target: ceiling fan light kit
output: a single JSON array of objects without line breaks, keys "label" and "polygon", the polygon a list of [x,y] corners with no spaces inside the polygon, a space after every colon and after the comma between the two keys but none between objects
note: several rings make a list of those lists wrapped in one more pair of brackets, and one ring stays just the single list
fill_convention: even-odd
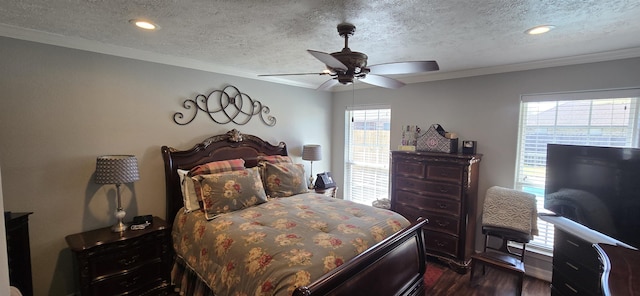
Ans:
[{"label": "ceiling fan light kit", "polygon": [[419,61],[387,63],[375,65],[367,66],[368,56],[364,53],[352,51],[348,46],[348,41],[349,37],[354,35],[356,27],[350,23],[340,23],[337,27],[338,34],[345,40],[343,49],[338,52],[328,53],[312,50],[306,50],[313,56],[325,64],[326,68],[323,72],[317,73],[268,74],[258,76],[278,76],[301,75],[328,75],[333,77],[316,88],[319,90],[328,90],[338,84],[348,85],[353,83],[357,80],[373,85],[393,89],[400,88],[406,84],[396,79],[384,76],[382,75],[413,74],[440,70],[436,61]]}]

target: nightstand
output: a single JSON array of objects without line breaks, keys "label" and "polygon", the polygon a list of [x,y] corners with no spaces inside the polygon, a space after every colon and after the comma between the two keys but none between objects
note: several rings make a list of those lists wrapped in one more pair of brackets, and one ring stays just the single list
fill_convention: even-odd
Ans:
[{"label": "nightstand", "polygon": [[316,193],[323,194],[330,197],[335,198],[337,193],[338,187],[331,187],[333,188],[328,188],[324,189],[316,188],[314,189]]},{"label": "nightstand", "polygon": [[166,222],[155,216],[151,225],[142,230],[127,230],[123,232],[112,232],[109,227],[66,236],[66,240],[76,259],[81,295],[161,295],[167,295],[169,291],[171,261],[169,228]]}]

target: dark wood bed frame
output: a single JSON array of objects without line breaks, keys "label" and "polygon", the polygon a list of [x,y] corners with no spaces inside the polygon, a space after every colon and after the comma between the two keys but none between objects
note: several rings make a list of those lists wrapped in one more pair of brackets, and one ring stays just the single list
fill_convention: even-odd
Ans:
[{"label": "dark wood bed frame", "polygon": [[[296,288],[294,296],[329,295],[417,295],[421,296],[425,294],[423,277],[426,269],[426,260],[422,227],[428,221],[420,219],[401,231],[391,236],[326,274],[308,286]],[[166,219],[171,225],[177,213],[183,206],[182,194],[177,169],[190,169],[199,164],[214,161],[241,158],[245,160],[245,166],[250,167],[256,166],[258,155],[288,155],[285,142],[281,142],[277,145],[273,145],[255,136],[243,134],[234,129],[224,134],[210,137],[188,150],[181,151],[167,146],[162,146],[161,150],[164,162],[166,185]]]}]

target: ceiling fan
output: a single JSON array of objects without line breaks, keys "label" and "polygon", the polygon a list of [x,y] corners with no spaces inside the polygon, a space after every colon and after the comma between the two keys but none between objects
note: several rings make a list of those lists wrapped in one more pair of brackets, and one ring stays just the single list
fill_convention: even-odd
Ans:
[{"label": "ceiling fan", "polygon": [[330,54],[313,50],[306,50],[312,55],[325,64],[327,69],[319,73],[266,74],[258,76],[281,76],[304,75],[328,75],[332,77],[317,88],[319,90],[328,90],[339,83],[345,85],[353,83],[355,79],[359,80],[366,83],[387,88],[396,89],[406,85],[402,82],[382,75],[409,74],[440,70],[436,61],[418,61],[387,63],[367,66],[367,55],[359,52],[351,51],[348,46],[348,40],[355,32],[355,26],[350,23],[340,23],[337,27],[338,34],[345,39],[345,45],[341,52],[335,52]]}]

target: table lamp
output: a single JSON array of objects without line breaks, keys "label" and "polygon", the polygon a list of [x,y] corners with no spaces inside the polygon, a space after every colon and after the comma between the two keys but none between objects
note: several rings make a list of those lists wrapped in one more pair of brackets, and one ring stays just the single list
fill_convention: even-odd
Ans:
[{"label": "table lamp", "polygon": [[308,186],[309,190],[314,188],[313,165],[313,161],[318,161],[322,159],[321,153],[322,154],[321,146],[319,145],[304,145],[303,147],[302,158],[304,160],[311,161],[310,174],[309,182]]},{"label": "table lamp", "polygon": [[117,200],[117,209],[115,213],[118,222],[111,228],[113,232],[122,232],[127,229],[127,225],[123,223],[123,219],[127,213],[122,209],[120,191],[120,185],[124,183],[131,183],[140,179],[138,171],[137,160],[134,155],[105,155],[97,158],[95,177],[95,183],[100,184],[116,184]]}]

